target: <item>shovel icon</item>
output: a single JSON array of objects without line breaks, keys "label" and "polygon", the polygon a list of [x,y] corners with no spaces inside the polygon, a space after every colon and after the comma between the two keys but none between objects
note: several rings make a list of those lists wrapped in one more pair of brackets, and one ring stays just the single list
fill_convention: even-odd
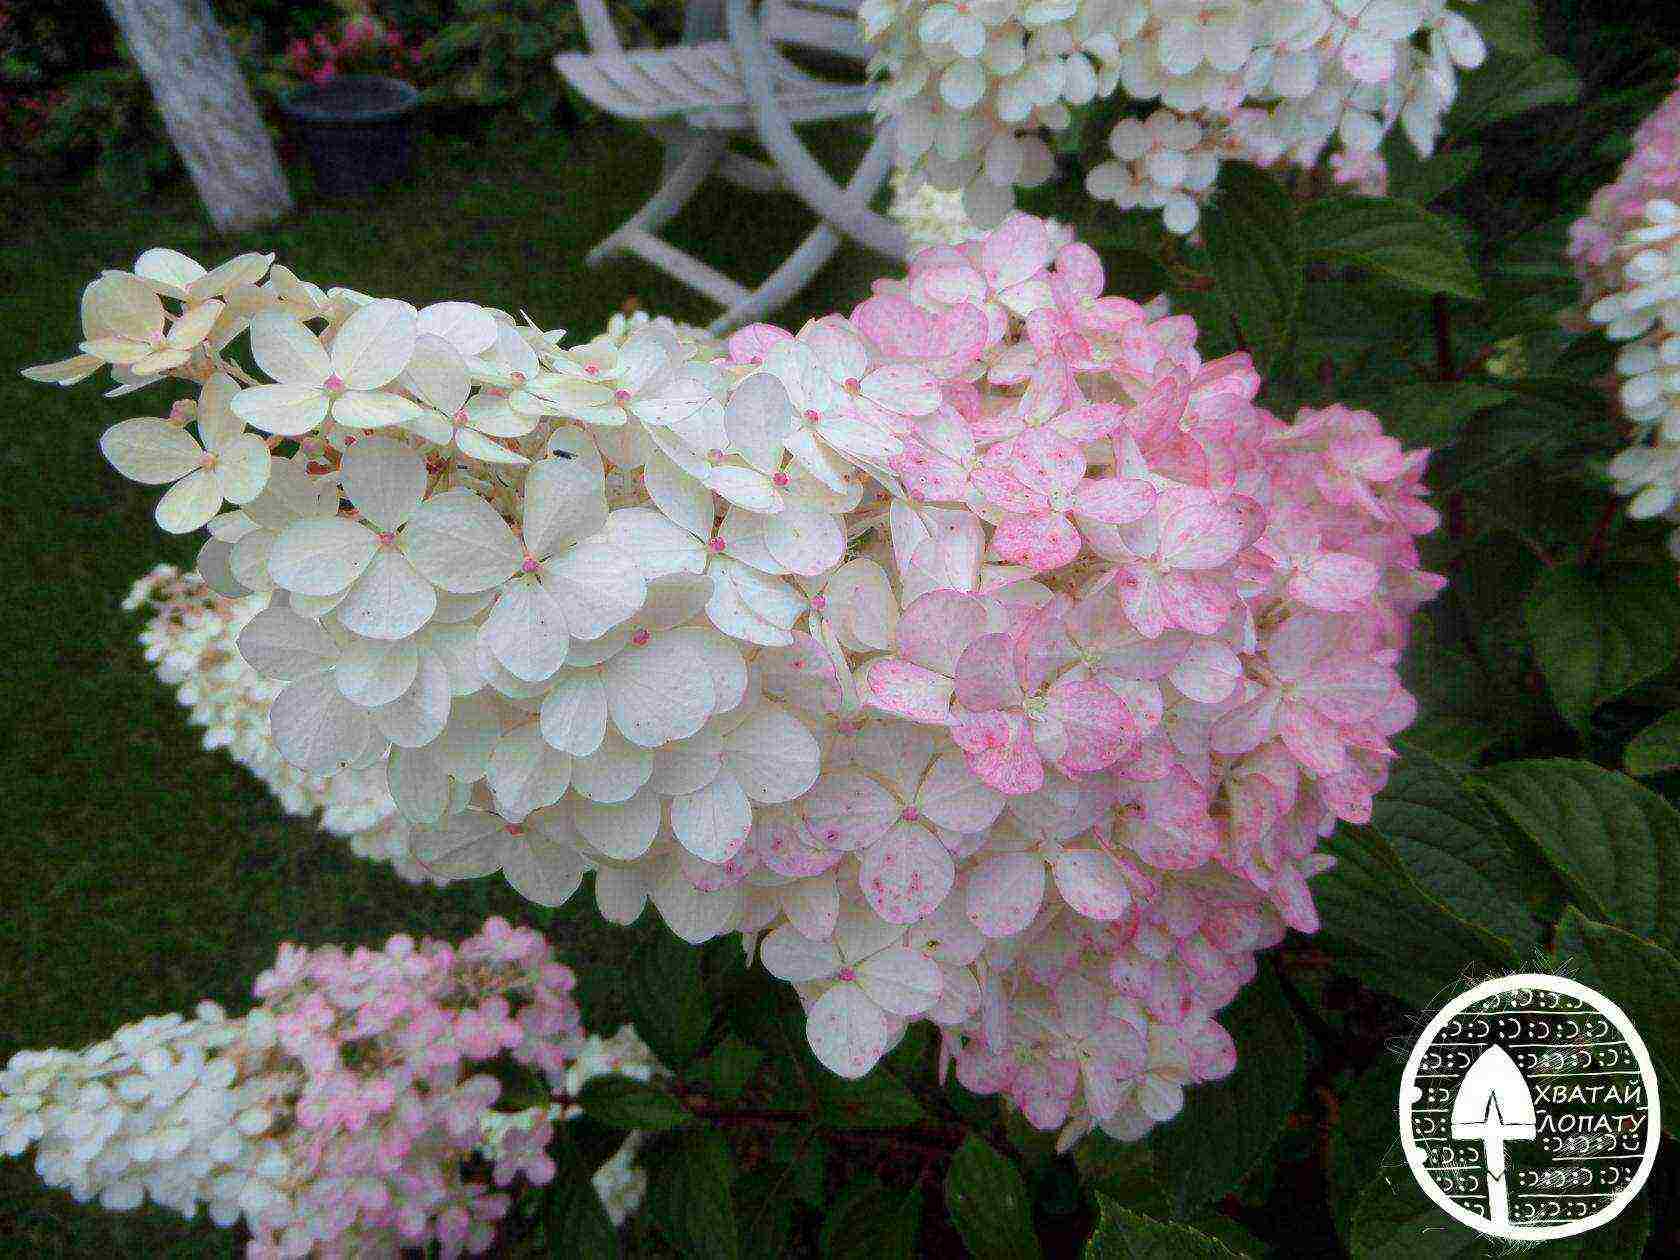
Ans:
[{"label": "shovel icon", "polygon": [[1455,1141],[1482,1141],[1486,1161],[1489,1219],[1494,1226],[1509,1226],[1509,1208],[1504,1145],[1507,1140],[1531,1141],[1535,1139],[1537,1121],[1530,1089],[1519,1068],[1503,1048],[1495,1044],[1483,1052],[1463,1078],[1452,1108],[1451,1133]]}]

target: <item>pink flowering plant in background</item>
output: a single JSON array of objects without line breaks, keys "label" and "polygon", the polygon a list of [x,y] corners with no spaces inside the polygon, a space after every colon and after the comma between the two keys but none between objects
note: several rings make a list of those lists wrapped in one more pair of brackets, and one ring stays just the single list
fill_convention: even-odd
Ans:
[{"label": "pink flowering plant in background", "polygon": [[[1579,967],[1658,1034],[1680,974],[1660,884],[1680,822],[1668,797],[1680,587],[1657,539],[1620,519],[1675,515],[1661,475],[1670,388],[1671,99],[1636,133],[1622,175],[1546,258],[1580,267],[1584,301],[1543,311],[1533,254],[1428,209],[1483,159],[1464,139],[1515,115],[1489,85],[1517,63],[1504,10],[1411,0],[1153,4],[865,4],[910,184],[962,193],[970,220],[835,311],[714,335],[642,313],[581,334],[476,301],[409,302],[305,277],[265,251],[208,266],[162,246],[86,285],[76,352],[24,375],[66,387],[103,375],[127,411],[97,442],[115,472],[156,492],[162,531],[204,535],[193,573],[162,565],[135,585],[147,656],[201,729],[297,812],[411,882],[521,900],[530,927],[494,918],[459,947],[398,937],[381,950],[286,945],[245,1016],[143,1022],[86,1051],[23,1051],[0,1075],[0,1130],[49,1184],[118,1209],[147,1199],[245,1229],[251,1256],[439,1253],[785,1255],[877,1238],[907,1254],[1286,1253],[1319,1226],[1355,1256],[1405,1249],[1410,1210],[1355,1130],[1393,1101],[1384,1048],[1469,971]],[[1090,233],[1010,204],[1053,163],[1045,137],[1117,93],[1141,108],[1105,120],[1087,191],[1142,215]],[[629,964],[587,962],[603,922],[639,933]],[[624,1008],[636,1028],[589,1038],[584,1018]],[[1330,1207],[1294,1203],[1297,1171]],[[577,988],[549,938],[577,952]]]}]

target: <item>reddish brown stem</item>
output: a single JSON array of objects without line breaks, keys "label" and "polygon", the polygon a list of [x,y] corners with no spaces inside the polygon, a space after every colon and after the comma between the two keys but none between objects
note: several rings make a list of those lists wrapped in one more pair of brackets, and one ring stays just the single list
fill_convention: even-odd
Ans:
[{"label": "reddish brown stem", "polygon": [[1445,383],[1459,378],[1454,359],[1449,309],[1444,295],[1436,294],[1432,300],[1437,379]]}]

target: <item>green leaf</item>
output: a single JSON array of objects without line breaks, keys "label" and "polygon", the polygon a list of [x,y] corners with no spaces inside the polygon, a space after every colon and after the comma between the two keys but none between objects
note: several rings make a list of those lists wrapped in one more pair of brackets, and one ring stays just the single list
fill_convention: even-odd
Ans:
[{"label": "green leaf", "polygon": [[1629,774],[1645,777],[1680,767],[1680,709],[1665,715],[1635,735],[1625,747],[1623,757],[1625,768]]},{"label": "green leaf", "polygon": [[1336,1120],[1331,1132],[1325,1172],[1331,1210],[1336,1228],[1344,1243],[1349,1242],[1352,1221],[1363,1192],[1382,1168],[1400,1162],[1398,1105],[1401,1065],[1397,1060],[1385,1059],[1337,1093]]},{"label": "green leaf", "polygon": [[1214,1238],[1188,1226],[1155,1220],[1122,1207],[1100,1192],[1097,1196],[1100,1221],[1084,1248],[1084,1260],[1225,1260],[1241,1255]]},{"label": "green leaf", "polygon": [[1306,1072],[1301,1031],[1270,965],[1263,963],[1258,976],[1219,1017],[1237,1045],[1238,1067],[1229,1078],[1189,1091],[1183,1111],[1172,1123],[1153,1129],[1150,1140],[1156,1177],[1171,1198],[1174,1216],[1187,1217],[1220,1198],[1240,1183],[1269,1150],[1300,1097]]},{"label": "green leaf", "polygon": [[619,1253],[617,1230],[608,1216],[592,1183],[592,1169],[577,1149],[571,1138],[568,1125],[557,1126],[556,1138],[549,1149],[557,1167],[556,1175],[544,1194],[544,1231],[550,1254],[558,1256],[585,1257],[595,1260],[615,1260]]},{"label": "green leaf", "polygon": [[677,1098],[655,1085],[621,1076],[609,1075],[593,1078],[584,1084],[578,1100],[586,1115],[600,1123],[620,1129],[662,1130],[676,1128],[687,1124],[694,1118]]},{"label": "green leaf", "polygon": [[1479,925],[1520,951],[1539,942],[1541,928],[1513,893],[1521,886],[1515,857],[1500,833],[1499,824],[1451,767],[1415,748],[1405,753],[1375,803],[1371,827],[1385,839],[1414,883],[1461,918]]},{"label": "green leaf", "polygon": [[1501,733],[1484,723],[1469,719],[1443,716],[1421,719],[1408,729],[1400,742],[1409,747],[1421,749],[1447,764],[1463,769],[1472,768],[1485,752],[1502,738]]},{"label": "green leaf", "polygon": [[735,1209],[740,1232],[740,1253],[745,1256],[772,1257],[788,1254],[793,1224],[794,1201],[781,1190],[781,1170],[766,1167],[741,1175],[734,1185]]},{"label": "green leaf", "polygon": [[1477,74],[1466,76],[1463,90],[1445,122],[1449,134],[1462,135],[1509,119],[1532,109],[1573,103],[1579,95],[1580,79],[1567,61],[1551,55],[1525,59],[1495,53]]},{"label": "green leaf", "polygon": [[1540,36],[1539,16],[1535,0],[1479,0],[1472,4],[1454,6],[1475,25],[1489,47],[1503,52],[1524,56],[1537,56],[1545,52]]},{"label": "green leaf", "polygon": [[1385,431],[1408,447],[1424,446],[1435,448],[1447,446],[1457,439],[1467,421],[1476,414],[1508,401],[1511,395],[1506,389],[1486,382],[1466,380],[1440,383],[1415,382],[1401,386],[1376,408],[1383,420]]},{"label": "green leaf", "polygon": [[1412,202],[1389,198],[1337,196],[1319,199],[1304,207],[1299,218],[1299,240],[1306,260],[1363,267],[1401,284],[1425,292],[1475,299],[1481,295],[1480,283],[1457,233],[1442,219]]},{"label": "green leaf", "polygon": [[1524,605],[1525,622],[1542,672],[1562,715],[1584,733],[1593,708],[1667,669],[1680,651],[1680,589],[1676,585],[1671,565],[1610,565],[1598,570],[1573,563],[1544,569]]},{"label": "green leaf", "polygon": [[1440,152],[1426,160],[1419,160],[1408,143],[1396,141],[1391,150],[1400,160],[1390,160],[1389,195],[1413,201],[1426,206],[1466,180],[1479,166],[1483,154],[1479,145],[1468,145]]},{"label": "green leaf", "polygon": [[1480,771],[1470,779],[1536,846],[1589,916],[1609,922],[1671,948],[1680,948],[1680,814],[1661,797],[1626,776],[1583,761],[1556,759],[1507,762]]},{"label": "green leaf", "polygon": [[786,1166],[777,1174],[786,1176],[784,1189],[800,1202],[814,1208],[821,1207],[826,1200],[825,1187],[825,1168],[828,1149],[814,1128],[798,1129],[786,1129],[777,1134],[771,1148],[770,1159],[773,1163]]},{"label": "green leaf", "polygon": [[915,1254],[922,1209],[922,1194],[919,1186],[907,1191],[887,1188],[871,1175],[856,1178],[840,1194],[825,1217],[819,1236],[819,1251],[824,1260],[910,1260]]},{"label": "green leaf", "polygon": [[696,1064],[689,1074],[691,1080],[705,1088],[709,1095],[720,1101],[732,1102],[738,1099],[764,1058],[764,1052],[734,1036],[729,1036],[719,1043],[710,1055]]},{"label": "green leaf", "polygon": [[924,1118],[923,1108],[903,1082],[887,1072],[874,1072],[856,1081],[844,1080],[824,1071],[812,1073],[811,1084],[817,1096],[819,1118],[827,1125],[842,1129],[898,1127],[917,1123]]},{"label": "green leaf", "polygon": [[1464,920],[1417,886],[1389,844],[1372,829],[1344,824],[1326,842],[1323,849],[1338,860],[1336,866],[1313,880],[1312,890],[1325,932],[1354,948],[1339,951],[1337,964],[1372,985],[1420,1007],[1432,1006],[1443,989],[1456,988],[1470,972],[1513,966],[1517,960],[1508,943]]},{"label": "green leaf", "polygon": [[970,1135],[956,1151],[945,1179],[945,1196],[948,1213],[971,1255],[980,1260],[1025,1260],[1042,1255],[1032,1224],[1025,1184],[1015,1164],[977,1136]]},{"label": "green leaf", "polygon": [[1662,1092],[1664,1132],[1680,1137],[1680,1057],[1680,959],[1669,950],[1615,926],[1591,920],[1572,907],[1565,914],[1563,926],[1567,934],[1582,941],[1594,972],[1592,986],[1622,1009],[1649,1050]]},{"label": "green leaf", "polygon": [[[1350,1234],[1350,1250],[1353,1260],[1445,1260],[1490,1254],[1489,1238],[1453,1220],[1426,1196],[1408,1169],[1400,1166],[1379,1177],[1365,1191],[1356,1210]],[[1535,1260],[1635,1260],[1642,1253],[1650,1228],[1646,1196],[1640,1196],[1611,1223],[1578,1236],[1524,1249],[1521,1256]]]},{"label": "green leaf", "polygon": [[661,1153],[657,1169],[650,1168],[649,1191],[646,1208],[653,1221],[682,1256],[705,1260],[737,1260],[739,1253],[733,1191],[735,1164],[726,1141],[717,1130],[689,1130],[675,1146]]},{"label": "green leaf", "polygon": [[1074,1160],[1082,1181],[1089,1191],[1107,1196],[1119,1205],[1146,1215],[1169,1215],[1172,1209],[1154,1174],[1154,1157],[1148,1145],[1140,1142],[1122,1143],[1104,1133],[1099,1129],[1087,1135],[1074,1149]]},{"label": "green leaf", "polygon": [[638,950],[628,966],[627,1000],[637,1029],[661,1061],[671,1068],[684,1068],[697,1052],[710,1025],[710,1011],[701,977],[700,952],[665,930]]},{"label": "green leaf", "polygon": [[1205,242],[1216,284],[1229,303],[1245,343],[1263,375],[1293,337],[1304,287],[1292,201],[1276,179],[1249,165],[1229,162],[1222,171],[1218,193],[1202,219]]}]

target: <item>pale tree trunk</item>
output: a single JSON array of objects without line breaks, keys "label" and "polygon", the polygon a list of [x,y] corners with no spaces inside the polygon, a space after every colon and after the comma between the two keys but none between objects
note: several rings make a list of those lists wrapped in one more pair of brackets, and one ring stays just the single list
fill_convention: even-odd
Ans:
[{"label": "pale tree trunk", "polygon": [[104,0],[153,94],[171,137],[215,227],[226,232],[273,220],[292,208],[289,190],[268,134],[244,80],[229,41],[213,17],[207,0]]}]

